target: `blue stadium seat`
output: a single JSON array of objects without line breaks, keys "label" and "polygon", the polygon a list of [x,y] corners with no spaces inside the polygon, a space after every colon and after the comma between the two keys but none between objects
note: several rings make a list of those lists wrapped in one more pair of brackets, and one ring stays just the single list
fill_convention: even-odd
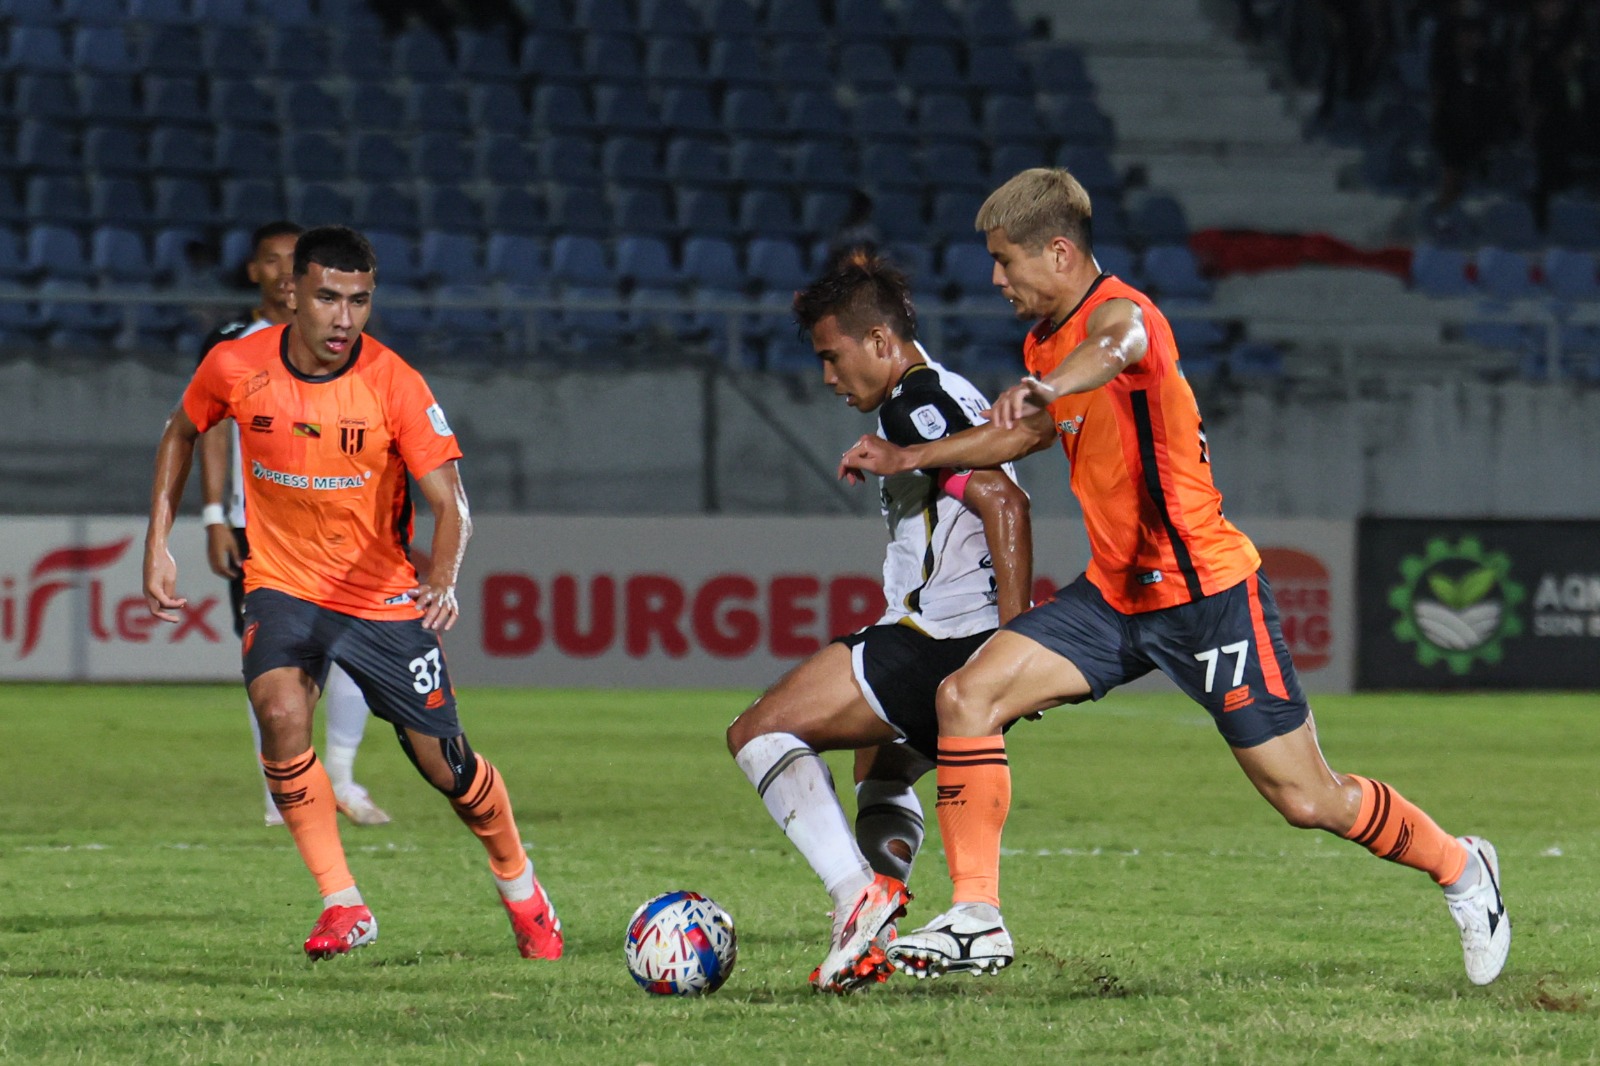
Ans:
[{"label": "blue stadium seat", "polygon": [[790,136],[807,140],[829,140],[842,143],[847,139],[847,116],[830,92],[804,90],[791,93],[785,115],[785,126]]},{"label": "blue stadium seat", "polygon": [[62,74],[17,74],[13,80],[15,109],[17,115],[45,121],[72,121],[80,117],[76,90],[69,76]]},{"label": "blue stadium seat", "polygon": [[393,39],[391,52],[394,72],[417,82],[439,83],[452,80],[456,73],[444,41],[431,30],[415,26]]},{"label": "blue stadium seat", "polygon": [[164,225],[201,228],[210,226],[218,221],[209,182],[193,178],[171,177],[158,177],[153,181],[155,195],[154,214]]},{"label": "blue stadium seat", "polygon": [[681,279],[666,242],[656,237],[630,234],[619,238],[617,244],[616,276],[623,281],[635,285],[663,289],[678,285]]},{"label": "blue stadium seat", "polygon": [[31,172],[77,173],[82,167],[77,140],[70,128],[61,124],[24,119],[18,130],[15,162],[17,166]]},{"label": "blue stadium seat", "polygon": [[1560,196],[1552,199],[1549,207],[1548,234],[1550,243],[1563,247],[1592,250],[1600,249],[1600,204],[1589,198]]},{"label": "blue stadium seat", "polygon": [[[358,190],[353,210],[354,224],[359,229],[382,230],[393,234],[414,235],[418,229],[421,216],[420,206],[413,195],[403,187],[375,183],[361,186]],[[407,282],[414,278],[408,275]]]},{"label": "blue stadium seat", "polygon": [[607,259],[604,246],[600,240],[585,235],[563,234],[555,239],[551,245],[550,276],[565,285],[597,287],[614,285],[616,278]]},{"label": "blue stadium seat", "polygon": [[406,96],[406,124],[417,132],[441,132],[463,134],[472,130],[472,124],[465,99],[460,93],[448,87],[435,84],[414,84]]},{"label": "blue stadium seat", "polygon": [[837,64],[837,78],[859,92],[884,92],[893,90],[896,84],[897,74],[891,53],[884,44],[857,41],[845,44],[839,50]]},{"label": "blue stadium seat", "polygon": [[727,88],[769,87],[775,79],[771,61],[758,43],[750,39],[718,37],[712,41],[707,70],[711,79]]},{"label": "blue stadium seat", "polygon": [[476,238],[460,233],[452,233],[429,229],[423,231],[420,244],[419,268],[422,279],[429,284],[438,285],[450,284],[471,285],[481,283],[487,275],[479,257],[479,243]]},{"label": "blue stadium seat", "polygon": [[250,11],[256,21],[280,25],[286,25],[309,29],[316,23],[316,14],[311,7],[311,0],[250,0]]},{"label": "blue stadium seat", "polygon": [[1009,0],[969,0],[963,5],[961,37],[974,47],[971,65],[976,66],[978,48],[995,47],[1005,49],[1012,65],[1021,65],[1020,55],[1010,50],[1025,40],[1026,34]]},{"label": "blue stadium seat", "polygon": [[73,47],[73,62],[76,69],[92,74],[131,75],[140,72],[139,62],[134,56],[121,26],[112,26],[86,26],[75,31]]},{"label": "blue stadium seat", "polygon": [[1182,205],[1171,195],[1160,192],[1148,192],[1139,197],[1132,206],[1130,222],[1135,233],[1144,245],[1182,244],[1187,242],[1190,230]]},{"label": "blue stadium seat", "polygon": [[706,29],[696,8],[684,0],[646,0],[641,6],[639,26],[641,36],[649,40],[672,38],[698,39],[705,35]]},{"label": "blue stadium seat", "polygon": [[930,144],[922,153],[923,171],[927,174],[937,176],[937,183],[942,188],[986,193],[989,189],[989,178],[983,166],[981,154],[976,144],[946,142]]},{"label": "blue stadium seat", "polygon": [[505,185],[525,183],[536,171],[537,163],[524,137],[505,134],[480,136],[475,146],[476,170],[478,178],[487,182]]},{"label": "blue stadium seat", "polygon": [[1209,300],[1212,292],[1211,285],[1200,273],[1198,263],[1186,245],[1157,245],[1146,249],[1143,259],[1143,272],[1147,282],[1157,296],[1170,300]]},{"label": "blue stadium seat", "polygon": [[0,283],[14,282],[22,278],[25,266],[24,247],[15,230],[8,226],[0,226]]},{"label": "blue stadium seat", "polygon": [[816,238],[826,239],[839,230],[848,216],[851,208],[851,195],[845,191],[821,189],[802,183],[801,187],[808,190],[802,195],[800,221],[802,231]]},{"label": "blue stadium seat", "polygon": [[905,0],[899,7],[899,27],[902,35],[912,41],[959,42],[963,40],[963,29],[956,17],[941,0]]},{"label": "blue stadium seat", "polygon": [[22,220],[25,216],[23,204],[16,185],[9,175],[0,172],[0,222],[10,223]]},{"label": "blue stadium seat", "polygon": [[1108,148],[1114,140],[1114,132],[1110,121],[1095,104],[1092,98],[1084,95],[1051,93],[1038,96],[1038,108],[1045,127],[1064,144]]},{"label": "blue stadium seat", "polygon": [[707,8],[706,27],[712,38],[749,39],[759,35],[755,7],[747,0],[711,0]]},{"label": "blue stadium seat", "polygon": [[723,188],[730,184],[726,157],[720,145],[710,141],[693,138],[675,138],[667,143],[665,162],[665,174],[670,181],[681,186]]},{"label": "blue stadium seat", "polygon": [[289,82],[282,86],[277,107],[278,121],[283,130],[299,133],[347,133],[339,100],[319,85],[311,82]]},{"label": "blue stadium seat", "polygon": [[196,21],[207,25],[235,28],[248,27],[254,25],[254,17],[249,8],[248,0],[192,0],[194,13]]},{"label": "blue stadium seat", "polygon": [[882,190],[871,193],[874,201],[872,219],[885,241],[913,243],[922,241],[927,234],[928,228],[923,216],[921,197],[916,193],[891,190]]},{"label": "blue stadium seat", "polygon": [[468,90],[468,114],[473,128],[483,135],[520,135],[525,128],[529,117],[519,89],[512,85],[497,82],[472,85]]},{"label": "blue stadium seat", "polygon": [[115,227],[143,227],[151,222],[150,207],[141,183],[128,178],[101,178],[90,181],[90,213],[98,223]]},{"label": "blue stadium seat", "polygon": [[724,293],[738,293],[745,287],[745,275],[738,265],[737,256],[732,242],[723,238],[692,234],[684,241],[681,270],[683,277],[698,286]]},{"label": "blue stadium seat", "polygon": [[850,117],[850,130],[858,141],[864,144],[910,142],[916,137],[902,105],[893,93],[880,92],[860,95]]},{"label": "blue stadium seat", "polygon": [[606,180],[614,185],[634,187],[664,185],[664,177],[654,141],[643,137],[615,136],[607,139],[602,147],[601,158],[601,171]]},{"label": "blue stadium seat", "polygon": [[1120,244],[1095,240],[1093,254],[1102,271],[1115,276],[1137,287],[1143,283],[1134,253],[1126,246]]},{"label": "blue stadium seat", "polygon": [[509,84],[519,79],[518,65],[509,34],[503,30],[492,32],[458,28],[455,32],[457,78],[479,87],[487,83]]},{"label": "blue stadium seat", "polygon": [[1487,246],[1477,251],[1476,262],[1478,285],[1484,294],[1502,300],[1528,299],[1539,294],[1532,278],[1532,265],[1527,255],[1518,251],[1491,246]]},{"label": "blue stadium seat", "polygon": [[707,64],[702,60],[695,42],[686,37],[664,37],[649,40],[644,61],[644,73],[655,86],[678,84],[704,85],[712,80]]},{"label": "blue stadium seat", "polygon": [[[500,351],[504,337],[504,327],[496,308],[477,305],[486,294],[477,283],[446,281],[436,287],[433,294],[442,304],[434,308],[432,328],[440,333],[438,344],[458,357],[477,358],[492,358]],[[463,301],[462,305],[449,306],[448,301]]]},{"label": "blue stadium seat", "polygon": [[153,273],[149,252],[142,237],[132,230],[111,226],[97,226],[92,233],[90,261],[96,276],[103,281],[136,283],[149,281]]},{"label": "blue stadium seat", "polygon": [[751,238],[768,237],[798,238],[804,231],[796,215],[794,203],[787,192],[770,189],[751,189],[740,195],[738,213],[738,229]]},{"label": "blue stadium seat", "polygon": [[6,55],[0,69],[21,73],[71,73],[74,68],[61,33],[53,27],[26,25],[13,25],[10,30]]},{"label": "blue stadium seat", "polygon": [[1467,255],[1460,250],[1420,244],[1414,249],[1411,272],[1411,281],[1414,289],[1427,295],[1439,297],[1467,296],[1473,294],[1473,286],[1467,276]]},{"label": "blue stadium seat", "polygon": [[826,53],[815,40],[796,40],[783,42],[774,48],[771,55],[771,72],[774,79],[792,92],[802,90],[831,91],[833,84],[832,68]]},{"label": "blue stadium seat", "polygon": [[490,235],[486,250],[486,266],[489,277],[495,281],[531,288],[543,285],[546,275],[543,243],[528,235],[497,232]]},{"label": "blue stadium seat", "polygon": [[917,115],[915,124],[919,135],[924,141],[955,141],[975,144],[981,142],[982,134],[974,120],[971,108],[964,96],[953,93],[930,93],[917,99]]},{"label": "blue stadium seat", "polygon": [[286,217],[289,213],[278,182],[251,178],[236,178],[221,180],[221,213],[223,218],[229,220],[259,219],[266,220]]},{"label": "blue stadium seat", "polygon": [[766,35],[775,40],[790,38],[810,39],[815,37],[824,23],[820,10],[815,0],[771,0],[761,27]]},{"label": "blue stadium seat", "polygon": [[965,88],[955,43],[924,42],[910,44],[905,50],[898,77],[900,82],[911,87],[914,92],[963,92]]},{"label": "blue stadium seat", "polygon": [[1022,146],[1042,154],[1052,138],[1041,121],[1030,96],[1018,96],[989,94],[982,105],[982,133],[990,144],[996,146],[1007,145]]},{"label": "blue stadium seat", "polygon": [[212,168],[214,174],[221,176],[244,176],[258,173],[264,168],[272,167],[281,154],[281,144],[275,135],[259,129],[224,127],[216,131]]},{"label": "blue stadium seat", "polygon": [[149,165],[152,172],[161,175],[196,176],[210,176],[212,169],[211,152],[207,137],[193,130],[173,127],[159,127],[152,133],[149,144]]},{"label": "blue stadium seat", "polygon": [[544,200],[524,188],[513,186],[490,189],[487,199],[485,221],[490,232],[523,235],[544,234],[549,228],[548,208]]},{"label": "blue stadium seat", "polygon": [[687,87],[677,87],[666,90],[661,96],[661,124],[668,132],[682,134],[707,134],[720,133],[724,130],[711,104],[709,94],[703,89]]},{"label": "blue stadium seat", "polygon": [[[585,75],[572,42],[568,37],[539,33],[533,33],[523,39],[519,59],[520,74],[533,78],[541,89],[557,85],[576,85],[585,81]],[[557,4],[540,4],[538,8],[559,9]]]},{"label": "blue stadium seat", "polygon": [[382,291],[374,305],[374,314],[367,327],[367,332],[405,356],[408,351],[423,344],[433,328],[433,313],[427,302],[427,294],[414,283],[402,283],[386,270],[386,265],[380,258],[379,273],[384,278]]},{"label": "blue stadium seat", "polygon": [[1282,352],[1272,344],[1256,341],[1243,341],[1230,350],[1226,358],[1227,364],[1237,378],[1248,380],[1274,380],[1283,377],[1285,371]]},{"label": "blue stadium seat", "polygon": [[1542,265],[1546,284],[1552,293],[1564,299],[1585,301],[1600,299],[1600,278],[1597,274],[1596,258],[1592,252],[1559,247],[1554,247],[1545,252]]},{"label": "blue stadium seat", "polygon": [[326,182],[339,182],[345,179],[345,168],[343,144],[326,134],[297,132],[286,135],[283,139],[281,151],[282,170],[286,177],[303,181]]},{"label": "blue stadium seat", "polygon": [[120,318],[114,309],[103,303],[89,302],[85,299],[93,293],[92,287],[84,281],[48,279],[39,286],[39,312],[42,326],[47,332],[47,342],[53,349],[66,350],[104,346],[110,342],[112,334],[120,323]]},{"label": "blue stadium seat", "polygon": [[236,269],[246,264],[253,256],[252,231],[242,226],[234,226],[224,231],[220,244],[220,253],[217,259],[225,276],[230,269]]},{"label": "blue stadium seat", "polygon": [[944,190],[936,192],[933,198],[930,227],[938,236],[947,241],[962,241],[971,239],[975,233],[974,222],[979,208],[984,201],[987,190],[970,190]]},{"label": "blue stadium seat", "polygon": [[537,154],[539,173],[548,180],[574,185],[592,185],[598,183],[599,175],[594,143],[586,139],[568,136],[547,137],[538,145]]},{"label": "blue stadium seat", "polygon": [[1504,200],[1489,204],[1478,215],[1478,229],[1485,243],[1516,251],[1525,251],[1541,245],[1541,241],[1531,208],[1527,203],[1519,200]]},{"label": "blue stadium seat", "polygon": [[424,230],[436,230],[476,235],[485,228],[484,214],[478,201],[458,183],[424,185],[420,199],[420,219]]},{"label": "blue stadium seat", "polygon": [[664,186],[647,187],[623,187],[618,190],[616,197],[615,226],[620,233],[669,238],[677,237],[679,231]]},{"label": "blue stadium seat", "polygon": [[594,130],[595,124],[586,95],[574,86],[554,84],[540,86],[534,91],[533,102],[532,125],[535,130],[547,134],[589,133]]},{"label": "blue stadium seat", "polygon": [[629,34],[593,32],[585,39],[582,50],[582,66],[588,81],[595,85],[609,83],[616,84],[639,85],[644,81],[645,73],[640,43],[637,38]]},{"label": "blue stadium seat", "polygon": [[152,245],[152,264],[155,281],[168,282],[184,278],[192,272],[190,261],[190,248],[205,241],[201,232],[182,227],[167,227],[156,232]]},{"label": "blue stadium seat", "polygon": [[332,223],[347,224],[353,216],[353,206],[348,196],[328,185],[313,182],[294,185],[289,194],[288,215],[297,222],[308,227]]},{"label": "blue stadium seat", "polygon": [[608,134],[629,134],[651,136],[658,132],[660,127],[648,96],[639,85],[608,84],[595,88],[595,113],[597,125]]},{"label": "blue stadium seat", "polygon": [[908,276],[914,287],[931,284],[936,276],[933,251],[929,246],[921,243],[894,243],[882,249],[886,258]]},{"label": "blue stadium seat", "polygon": [[837,143],[832,141],[807,141],[799,144],[793,153],[792,180],[803,189],[843,189],[856,187],[856,168],[853,162]]},{"label": "blue stadium seat", "polygon": [[431,132],[418,135],[411,139],[409,174],[424,181],[439,183],[460,183],[473,179],[473,158],[471,145],[459,135],[441,132]]},{"label": "blue stadium seat", "polygon": [[24,275],[37,279],[86,280],[94,273],[77,230],[63,226],[47,224],[34,224],[28,231]]},{"label": "blue stadium seat", "polygon": [[195,24],[196,19],[185,0],[128,0],[127,16],[129,20],[135,23],[154,26],[189,26]]},{"label": "blue stadium seat", "polygon": [[242,126],[265,128],[276,125],[272,99],[251,81],[214,78],[211,83],[209,115],[219,125]]},{"label": "blue stadium seat", "polygon": [[893,21],[881,0],[837,0],[834,6],[834,30],[839,40],[893,43],[898,35]]},{"label": "blue stadium seat", "polygon": [[61,225],[78,225],[89,221],[89,204],[87,190],[81,179],[56,175],[37,175],[26,180],[24,201],[27,217],[31,222]]},{"label": "blue stadium seat", "polygon": [[677,189],[677,206],[676,219],[679,230],[691,234],[732,239],[736,236],[737,230],[730,210],[727,196],[723,192],[699,188],[681,188]]},{"label": "blue stadium seat", "polygon": [[992,280],[995,263],[985,247],[971,240],[956,240],[947,245],[944,252],[940,279],[943,285],[953,286],[961,295],[972,295],[989,292],[993,289]]},{"label": "blue stadium seat", "polygon": [[990,154],[989,185],[995,187],[1025,169],[1051,165],[1048,156],[1037,148],[1021,144],[1007,144],[994,147]]},{"label": "blue stadium seat", "polygon": [[378,274],[385,282],[400,285],[416,285],[422,280],[413,241],[406,234],[372,228],[365,233],[376,256]]},{"label": "blue stadium seat", "polygon": [[1029,68],[1024,65],[1013,46],[1006,44],[978,44],[971,48],[968,55],[966,83],[968,88],[986,95],[992,94],[1027,97],[1031,100],[1034,90]]},{"label": "blue stadium seat", "polygon": [[205,126],[209,121],[203,101],[200,78],[192,76],[145,77],[143,96],[145,117],[153,123],[174,125]]},{"label": "blue stadium seat", "polygon": [[625,0],[577,0],[573,20],[574,26],[591,34],[604,33],[635,33],[637,26],[632,10]]},{"label": "blue stadium seat", "polygon": [[609,207],[594,183],[581,185],[551,184],[549,198],[549,216],[552,229],[558,233],[596,238],[607,235],[613,227]]},{"label": "blue stadium seat", "polygon": [[61,0],[60,9],[63,20],[80,27],[88,26],[101,27],[121,26],[126,20],[127,14],[123,0]]},{"label": "blue stadium seat", "polygon": [[64,19],[55,0],[0,0],[0,18],[12,25],[54,27],[60,24]]},{"label": "blue stadium seat", "polygon": [[1057,166],[1067,168],[1090,194],[1092,201],[1103,196],[1115,197],[1121,194],[1121,179],[1106,151],[1100,147],[1065,144],[1057,152],[1055,162]]},{"label": "blue stadium seat", "polygon": [[868,143],[862,150],[859,175],[862,184],[873,189],[907,190],[920,190],[925,183],[920,156],[904,144]]},{"label": "blue stadium seat", "polygon": [[80,110],[86,122],[142,122],[142,110],[138,102],[134,78],[124,75],[83,75],[78,79]]},{"label": "blue stadium seat", "polygon": [[745,186],[770,187],[790,185],[795,179],[793,168],[783,157],[774,143],[766,140],[746,140],[735,140],[729,159],[729,172],[734,181]]},{"label": "blue stadium seat", "polygon": [[1032,62],[1033,81],[1040,91],[1048,93],[1069,94],[1084,96],[1092,95],[1094,87],[1081,53],[1069,45],[1053,44],[1030,52],[1026,55]]},{"label": "blue stadium seat", "polygon": [[196,58],[202,55],[202,39],[198,27],[192,26],[165,26],[146,31],[141,38],[137,63],[141,72],[147,76],[195,77],[198,73]]},{"label": "blue stadium seat", "polygon": [[1223,324],[1212,318],[1173,317],[1169,322],[1185,374],[1209,359],[1214,360],[1219,357],[1228,338],[1228,332]]},{"label": "blue stadium seat", "polygon": [[963,350],[958,365],[967,371],[984,370],[997,373],[1016,374],[1022,370],[1021,349],[1027,326],[1003,312],[1004,305],[995,299],[991,292],[959,297],[952,305],[958,316],[953,323],[956,343]]}]

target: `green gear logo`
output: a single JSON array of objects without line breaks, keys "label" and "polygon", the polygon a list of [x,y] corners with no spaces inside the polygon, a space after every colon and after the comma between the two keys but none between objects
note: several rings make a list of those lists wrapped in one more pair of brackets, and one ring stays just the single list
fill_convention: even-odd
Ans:
[{"label": "green gear logo", "polygon": [[1509,578],[1510,560],[1504,552],[1485,552],[1477,538],[1465,537],[1453,545],[1443,538],[1430,539],[1422,556],[1407,555],[1398,566],[1404,581],[1391,589],[1387,602],[1401,614],[1392,631],[1398,640],[1415,643],[1418,662],[1427,667],[1443,660],[1454,675],[1468,674],[1476,660],[1495,665],[1503,659],[1502,639],[1521,635],[1524,626],[1513,610],[1527,597],[1523,587]]}]

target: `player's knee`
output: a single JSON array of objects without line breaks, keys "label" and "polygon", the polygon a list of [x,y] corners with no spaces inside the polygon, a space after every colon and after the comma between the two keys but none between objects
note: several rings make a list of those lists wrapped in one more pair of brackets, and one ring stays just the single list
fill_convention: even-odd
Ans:
[{"label": "player's knee", "polygon": [[732,722],[726,730],[726,741],[730,755],[735,755],[759,733],[751,721],[752,717],[751,711],[747,710]]},{"label": "player's knee", "polygon": [[994,709],[988,702],[977,697],[971,686],[966,683],[961,671],[957,671],[940,684],[936,697],[936,710],[941,734],[961,736],[983,736],[998,731],[998,726],[993,723]]}]

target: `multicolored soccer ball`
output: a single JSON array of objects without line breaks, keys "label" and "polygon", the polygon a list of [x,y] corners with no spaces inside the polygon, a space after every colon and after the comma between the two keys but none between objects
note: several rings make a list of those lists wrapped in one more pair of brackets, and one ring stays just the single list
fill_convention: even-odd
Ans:
[{"label": "multicolored soccer ball", "polygon": [[713,901],[695,892],[673,891],[656,896],[639,907],[628,923],[624,946],[628,970],[641,988],[652,994],[688,996],[708,994],[717,990],[732,972],[738,953],[733,919]]}]

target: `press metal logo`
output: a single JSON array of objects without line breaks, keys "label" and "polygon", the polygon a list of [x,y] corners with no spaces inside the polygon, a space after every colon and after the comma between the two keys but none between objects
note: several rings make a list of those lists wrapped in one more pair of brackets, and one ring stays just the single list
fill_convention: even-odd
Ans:
[{"label": "press metal logo", "polygon": [[1429,540],[1422,555],[1406,555],[1398,565],[1403,581],[1391,589],[1387,602],[1401,615],[1392,628],[1396,639],[1415,644],[1417,661],[1425,667],[1443,661],[1453,674],[1466,675],[1477,661],[1496,665],[1504,656],[1502,640],[1523,634],[1523,624],[1515,610],[1527,598],[1525,589],[1510,578],[1510,558],[1503,552],[1487,552],[1475,537],[1465,537],[1453,544],[1441,537]]}]

